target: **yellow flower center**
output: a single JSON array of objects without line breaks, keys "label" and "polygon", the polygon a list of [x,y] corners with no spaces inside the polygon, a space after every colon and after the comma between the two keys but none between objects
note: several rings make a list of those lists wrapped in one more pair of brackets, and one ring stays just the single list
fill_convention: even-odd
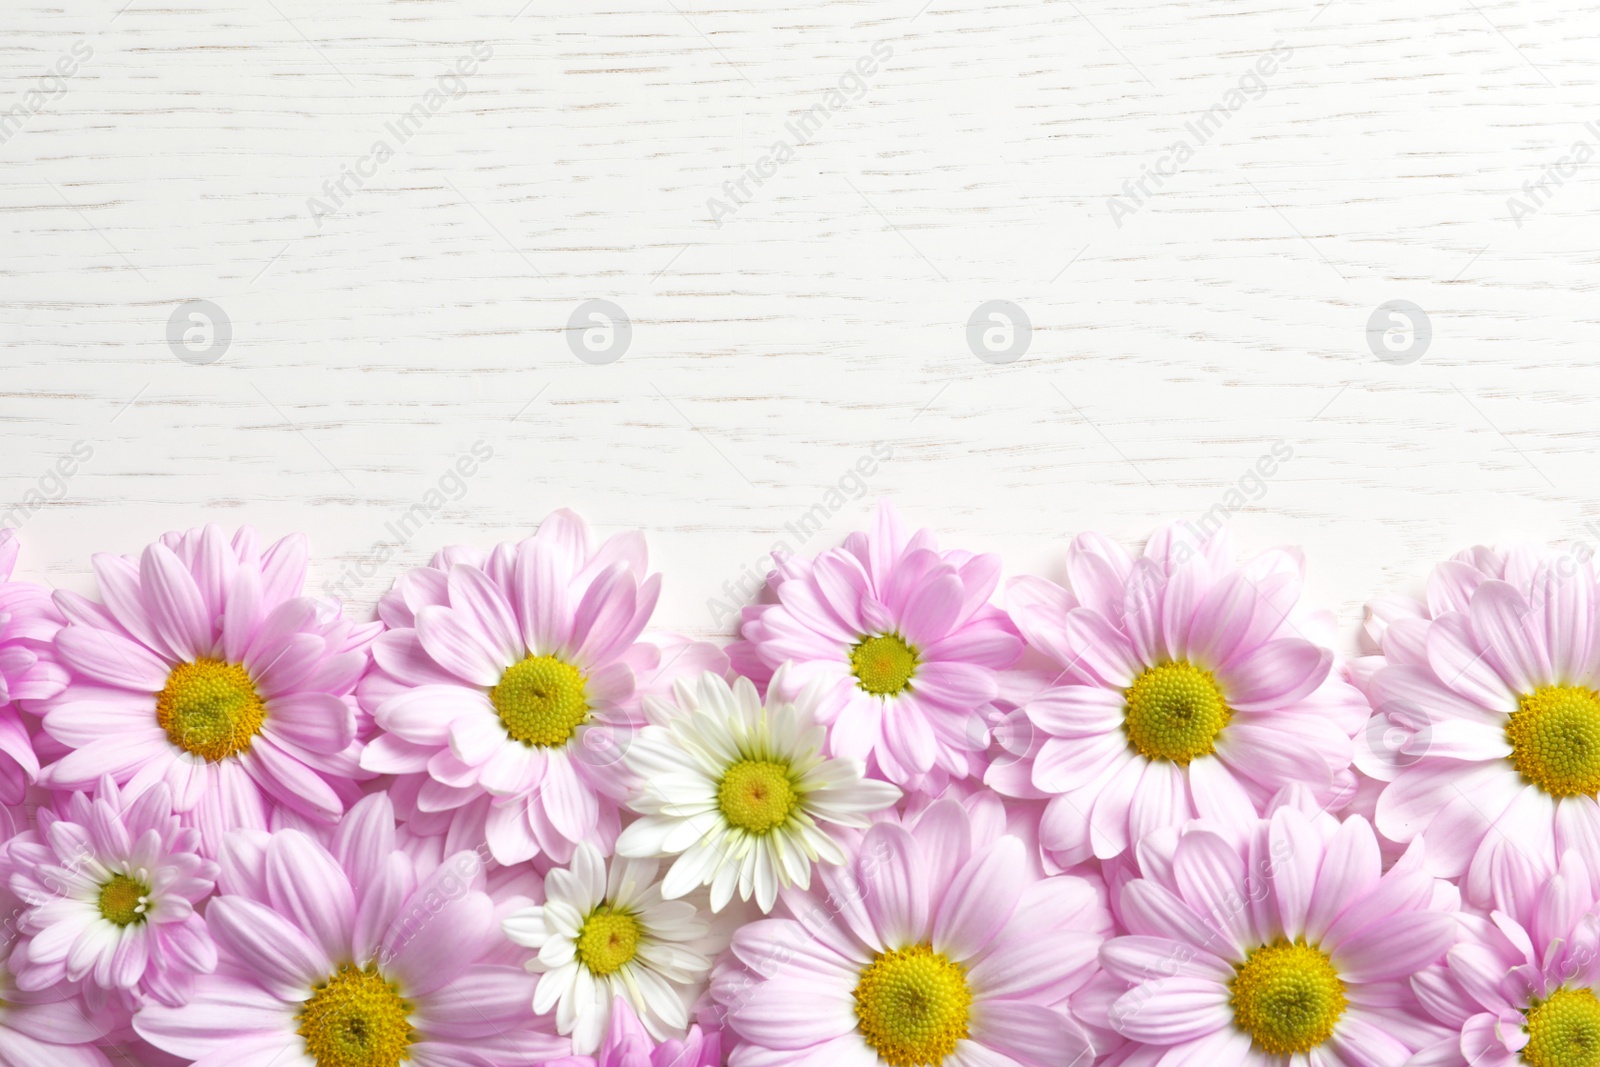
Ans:
[{"label": "yellow flower center", "polygon": [[923,943],[899,950],[882,952],[863,970],[853,993],[858,1027],[866,1043],[891,1067],[927,1067],[940,1064],[953,1053],[957,1042],[967,1037],[972,998],[963,967]]},{"label": "yellow flower center", "polygon": [[907,688],[918,663],[917,651],[896,634],[884,634],[865,638],[854,646],[850,654],[851,667],[861,689],[874,695],[887,696],[896,694]]},{"label": "yellow flower center", "polygon": [[305,1040],[305,1050],[318,1067],[398,1067],[401,1061],[409,1058],[408,1047],[416,1038],[408,1019],[413,1007],[401,997],[396,986],[382,977],[373,965],[361,968],[347,962],[323,984],[317,986],[297,1017],[300,1024],[296,1032]]},{"label": "yellow flower center", "polygon": [[551,655],[529,656],[507,669],[500,681],[490,692],[490,698],[510,737],[528,746],[557,747],[565,744],[588,718],[590,709],[585,690],[585,678],[579,669]]},{"label": "yellow flower center", "polygon": [[1600,1067],[1600,1001],[1590,989],[1562,989],[1554,991],[1548,999],[1536,1002],[1529,1010],[1524,1028],[1529,1037],[1522,1051],[1523,1061],[1533,1067]]},{"label": "yellow flower center", "polygon": [[114,874],[111,879],[102,885],[98,901],[100,912],[104,918],[121,928],[146,921],[149,902],[150,886],[124,874]]},{"label": "yellow flower center", "polygon": [[1299,941],[1291,943],[1282,939],[1252,950],[1229,985],[1236,1026],[1250,1035],[1256,1046],[1265,1053],[1276,1056],[1306,1053],[1327,1041],[1347,1006],[1344,987],[1325,952]]},{"label": "yellow flower center", "polygon": [[588,917],[580,929],[575,948],[576,957],[580,963],[595,975],[603,977],[618,971],[635,957],[641,939],[642,929],[637,919],[631,913],[602,902]]},{"label": "yellow flower center", "polygon": [[157,721],[173,744],[187,752],[215,762],[247,752],[254,736],[260,732],[266,713],[265,705],[244,667],[212,659],[177,664],[171,671],[165,686],[157,698]]},{"label": "yellow flower center", "polygon": [[1214,753],[1215,739],[1233,716],[1211,672],[1183,660],[1146,668],[1126,691],[1125,729],[1132,748],[1147,759],[1163,759],[1185,765],[1193,760]]},{"label": "yellow flower center", "polygon": [[728,823],[754,834],[765,834],[786,824],[801,800],[790,775],[790,766],[785,762],[751,759],[743,759],[728,768],[718,787],[718,805]]},{"label": "yellow flower center", "polygon": [[1526,781],[1557,797],[1593,796],[1600,791],[1600,695],[1593,689],[1580,686],[1546,686],[1519,698],[1519,709],[1507,719],[1506,736],[1512,747],[1511,762]]}]

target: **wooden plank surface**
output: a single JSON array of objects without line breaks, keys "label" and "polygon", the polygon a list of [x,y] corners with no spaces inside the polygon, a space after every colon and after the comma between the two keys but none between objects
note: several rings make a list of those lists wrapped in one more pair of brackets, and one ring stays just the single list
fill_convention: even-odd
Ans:
[{"label": "wooden plank surface", "polygon": [[[10,0],[0,22],[0,499],[23,531],[25,573],[86,590],[91,551],[134,551],[163,530],[207,520],[312,534],[317,583],[371,571],[347,587],[364,611],[394,577],[447,541],[516,538],[551,508],[573,506],[602,528],[643,527],[668,581],[658,621],[695,634],[725,631],[709,604],[803,514],[827,514],[806,550],[837,542],[884,495],[958,545],[1003,552],[1010,570],[1058,574],[1066,539],[1088,527],[1136,542],[1157,522],[1239,502],[1229,522],[1243,545],[1304,544],[1315,596],[1336,610],[1350,645],[1366,598],[1411,587],[1434,560],[1475,541],[1596,538],[1597,206],[1599,11],[1577,0],[1193,0],[1186,2],[699,4],[671,1],[311,0]],[[1010,301],[1032,322],[1026,351],[1010,363],[981,360],[968,344],[968,316],[993,300]],[[587,300],[610,300],[632,323],[627,351],[608,364],[578,358],[568,320]],[[1396,299],[1423,309],[1433,337],[1419,360],[1369,348],[1368,319]],[[168,340],[169,318],[192,299],[223,309],[232,341],[213,363]],[[390,524],[445,480],[429,524],[379,564]],[[449,471],[477,443],[494,455],[458,487]],[[1278,441],[1293,454],[1264,479],[1249,474]],[[850,475],[877,444],[882,456],[868,478]]]}]

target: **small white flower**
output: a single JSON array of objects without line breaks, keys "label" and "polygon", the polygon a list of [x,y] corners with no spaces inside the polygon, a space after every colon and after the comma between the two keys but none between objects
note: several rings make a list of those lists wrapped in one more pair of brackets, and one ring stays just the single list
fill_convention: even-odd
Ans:
[{"label": "small white flower", "polygon": [[577,845],[570,868],[551,871],[545,882],[546,904],[510,914],[502,923],[509,940],[540,952],[526,967],[541,975],[532,1002],[535,1013],[544,1014],[555,1008],[557,1031],[571,1037],[575,1054],[594,1054],[609,1025],[614,998],[625,997],[650,1035],[658,1041],[682,1036],[688,1024],[688,1002],[710,967],[710,960],[694,946],[708,931],[692,903],[662,899],[655,862],[615,858],[609,870],[596,849],[586,842]]},{"label": "small white flower", "polygon": [[[813,863],[843,864],[847,859],[838,828],[864,828],[869,814],[895,804],[901,791],[890,783],[864,779],[860,761],[824,757],[825,729],[814,721],[821,689],[809,686],[794,702],[763,705],[751,681],[742,677],[731,687],[722,677],[706,672],[693,687],[681,682],[675,688],[678,708],[648,700],[646,710],[651,719],[629,750],[626,762],[644,783],[630,805],[644,816],[625,828],[616,846],[619,856],[678,856],[662,882],[662,894],[670,900],[708,883],[712,910],[722,910],[736,890],[744,901],[754,896],[763,912],[771,911],[781,886],[809,887]],[[784,665],[769,686],[769,693],[780,692]]]}]

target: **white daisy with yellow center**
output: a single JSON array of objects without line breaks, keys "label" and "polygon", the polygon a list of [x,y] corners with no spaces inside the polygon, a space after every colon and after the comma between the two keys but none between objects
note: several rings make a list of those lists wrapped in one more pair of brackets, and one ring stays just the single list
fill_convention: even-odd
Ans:
[{"label": "white daisy with yellow center", "polygon": [[[750,680],[741,677],[731,687],[724,678],[707,672],[692,686],[680,682],[675,689],[676,706],[653,700],[645,701],[650,722],[630,746],[625,760],[643,782],[630,805],[643,816],[623,830],[616,846],[619,856],[678,856],[662,882],[662,894],[670,900],[709,883],[712,910],[721,910],[735,893],[770,912],[782,886],[809,887],[813,863],[843,864],[847,855],[838,838],[840,828],[865,828],[871,813],[890,807],[900,798],[900,789],[886,782],[864,779],[860,761],[825,756],[826,731],[814,721],[820,689],[811,686],[792,703],[763,703]],[[769,692],[782,692],[782,667],[769,685]]]},{"label": "white daisy with yellow center", "polygon": [[579,843],[570,868],[551,871],[545,882],[546,904],[510,914],[501,925],[511,941],[539,952],[526,966],[541,975],[531,1004],[540,1015],[554,1010],[557,1032],[571,1037],[576,1055],[594,1054],[608,1028],[614,999],[625,998],[655,1041],[682,1036],[688,1024],[688,1005],[699,992],[711,961],[700,949],[709,929],[690,902],[662,899],[655,861],[613,858],[609,868],[592,844]]}]

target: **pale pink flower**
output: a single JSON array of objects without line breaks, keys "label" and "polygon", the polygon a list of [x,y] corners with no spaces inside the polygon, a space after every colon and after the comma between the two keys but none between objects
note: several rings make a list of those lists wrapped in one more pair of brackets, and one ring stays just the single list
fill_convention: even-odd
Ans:
[{"label": "pale pink flower", "polygon": [[205,852],[214,855],[224,833],[234,828],[265,828],[274,806],[325,823],[336,818],[358,791],[349,779],[359,774],[353,690],[367,663],[366,647],[376,627],[356,627],[341,617],[337,604],[301,596],[306,571],[305,538],[295,534],[260,552],[254,530],[242,527],[230,541],[218,526],[170,534],[145,549],[139,561],[100,553],[92,560],[105,604],[62,591],[55,600],[70,623],[54,639],[54,653],[72,673],[72,682],[59,694],[33,704],[50,736],[71,751],[44,770],[42,780],[55,789],[90,789],[106,774],[135,794],[165,781],[184,824],[199,827]]},{"label": "pale pink flower", "polygon": [[1509,858],[1493,891],[1495,909],[1491,916],[1462,915],[1463,941],[1448,952],[1445,962],[1417,974],[1411,982],[1423,1008],[1451,1031],[1411,1062],[1418,1067],[1512,1067],[1517,1064],[1584,1064],[1596,1058],[1600,1022],[1600,907],[1580,855],[1568,850],[1553,876],[1533,864]]},{"label": "pale pink flower", "polygon": [[0,845],[0,946],[0,1066],[17,1067],[107,1067],[109,1061],[102,1049],[127,1032],[128,1004],[99,996],[92,1004],[83,987],[64,982],[37,990],[21,989],[6,957],[16,949],[20,935],[19,921],[29,906],[12,892],[8,881],[17,870],[11,847],[33,838],[28,830],[29,812],[21,807],[4,806],[0,808],[0,836],[10,837]]},{"label": "pale pink flower", "polygon": [[357,1064],[375,1067],[486,1067],[544,1062],[570,1053],[569,1042],[538,1031],[531,1008],[533,979],[508,960],[480,859],[467,852],[452,856],[424,877],[397,846],[392,808],[381,794],[361,801],[348,814],[328,846],[298,830],[232,833],[223,852],[219,894],[206,905],[206,921],[219,950],[219,966],[182,1009],[147,1003],[133,1019],[137,1034],[158,1048],[194,1060],[196,1067],[310,1067]]},{"label": "pale pink flower", "polygon": [[84,984],[93,1000],[103,1000],[105,992],[142,993],[176,1006],[187,999],[197,975],[212,971],[217,954],[196,907],[212,892],[218,865],[199,856],[199,830],[181,826],[171,809],[170,790],[160,781],[138,796],[122,791],[107,777],[93,796],[77,793],[58,798],[59,810],[39,809],[37,829],[7,843],[10,886],[26,906],[16,921],[23,934],[9,960],[19,988],[37,992],[61,984]]},{"label": "pale pink flower", "polygon": [[1510,848],[1551,872],[1566,850],[1576,850],[1589,870],[1600,873],[1600,587],[1588,558],[1541,547],[1523,546],[1502,552],[1476,548],[1438,565],[1428,581],[1426,604],[1388,600],[1371,606],[1369,627],[1380,643],[1383,657],[1359,665],[1375,712],[1356,758],[1365,773],[1388,782],[1375,804],[1375,824],[1383,834],[1401,843],[1425,838],[1431,867],[1441,876],[1459,877],[1470,900],[1485,901]]},{"label": "pale pink flower", "polygon": [[868,830],[850,866],[820,868],[821,886],[809,891],[787,888],[781,899],[789,917],[752,922],[734,934],[731,958],[713,976],[712,995],[725,1014],[727,1034],[739,1042],[729,1057],[730,1067],[777,1067],[782,1064],[865,1067],[882,1062],[937,1067],[1050,1067],[1091,1062],[1095,1052],[1072,999],[1097,972],[1096,955],[1110,924],[1093,884],[1071,876],[1036,877],[1021,840],[980,827],[954,799],[933,803],[908,825],[885,821]]},{"label": "pale pink flower", "polygon": [[1409,976],[1441,959],[1457,938],[1456,890],[1424,871],[1420,843],[1388,872],[1382,872],[1378,840],[1365,820],[1352,816],[1341,825],[1300,791],[1301,806],[1280,805],[1239,843],[1199,822],[1180,833],[1168,829],[1153,835],[1139,848],[1142,874],[1121,888],[1119,911],[1126,934],[1105,943],[1101,964],[1127,991],[1104,1005],[1108,1023],[1131,1042],[1106,1061],[1118,1067],[1227,1064],[1242,1067],[1402,1067],[1414,1052],[1439,1040],[1442,1030],[1422,1017],[1408,984]]},{"label": "pale pink flower", "polygon": [[[127,1016],[95,1010],[81,996],[53,987],[34,992],[18,989],[8,972],[0,967],[0,1063],[8,1067],[109,1067],[110,1062],[98,1046],[107,1044],[117,1021]],[[7,892],[0,891],[0,908],[13,915],[20,904]]]},{"label": "pale pink flower", "polygon": [[46,590],[32,583],[11,580],[20,547],[14,531],[0,528],[0,805],[15,805],[22,801],[26,787],[35,781],[41,767],[27,725],[17,706],[19,701],[39,700],[58,694],[67,683],[68,675],[50,656],[51,643],[64,622]]},{"label": "pale pink flower", "polygon": [[1352,739],[1370,712],[1360,693],[1334,670],[1331,615],[1300,609],[1303,562],[1297,551],[1278,549],[1238,565],[1224,531],[1196,544],[1184,526],[1159,529],[1138,560],[1102,535],[1076,537],[1066,557],[1070,590],[1035,576],[1016,578],[1008,587],[1007,608],[1032,647],[1046,658],[1054,677],[1020,696],[1021,711],[1010,713],[998,733],[1009,753],[994,760],[985,781],[1008,796],[1049,800],[1040,824],[1041,843],[1061,865],[1121,855],[1152,831],[1203,816],[1243,829],[1283,785],[1297,782],[1325,804],[1336,805],[1353,793]]},{"label": "pale pink flower", "polygon": [[608,854],[620,828],[619,809],[633,781],[620,761],[644,719],[638,703],[641,681],[665,671],[726,670],[726,659],[708,646],[680,643],[664,664],[662,646],[639,639],[659,595],[660,576],[648,575],[643,535],[630,530],[595,546],[585,522],[567,510],[550,515],[533,537],[483,553],[466,547],[445,548],[431,564],[404,575],[379,607],[388,629],[373,645],[376,668],[362,684],[361,697],[381,730],[366,747],[361,765],[371,771],[398,775],[392,794],[418,832],[444,833],[464,848],[486,840],[496,861],[515,864],[541,854],[565,864],[578,841],[594,841]]},{"label": "pale pink flower", "polygon": [[650,1036],[625,998],[619,997],[614,1001],[605,1035],[597,1052],[591,1056],[572,1056],[550,1062],[543,1067],[722,1067],[722,1035],[715,1030],[706,1033],[697,1025],[691,1025],[685,1037],[657,1041]]},{"label": "pale pink flower", "polygon": [[997,555],[938,549],[932,530],[908,531],[887,502],[878,509],[870,531],[850,533],[842,547],[821,553],[813,560],[785,555],[769,579],[768,601],[745,609],[740,642],[728,651],[737,669],[763,685],[783,662],[792,660],[780,698],[790,700],[813,681],[825,686],[817,719],[828,726],[831,754],[866,761],[870,771],[904,787],[938,793],[949,780],[982,773],[989,705],[999,692],[997,673],[1015,664],[1022,644],[1003,612],[988,604],[1001,570]]}]

